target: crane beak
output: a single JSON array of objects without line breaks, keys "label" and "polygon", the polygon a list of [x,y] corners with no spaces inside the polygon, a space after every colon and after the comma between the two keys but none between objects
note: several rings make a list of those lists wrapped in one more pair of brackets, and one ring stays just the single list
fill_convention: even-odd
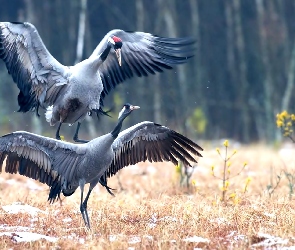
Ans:
[{"label": "crane beak", "polygon": [[119,48],[115,50],[116,55],[118,60],[119,65],[121,66],[121,49]]},{"label": "crane beak", "polygon": [[132,110],[139,109],[141,107],[137,106],[133,106],[133,105],[129,108]]}]

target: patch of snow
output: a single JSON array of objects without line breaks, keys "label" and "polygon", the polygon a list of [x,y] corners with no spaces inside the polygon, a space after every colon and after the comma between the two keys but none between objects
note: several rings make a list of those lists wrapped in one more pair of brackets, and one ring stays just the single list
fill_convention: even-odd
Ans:
[{"label": "patch of snow", "polygon": [[129,167],[128,165],[128,170],[132,172],[134,173],[132,174],[137,173],[138,173],[138,172],[140,169],[141,168],[137,165],[130,165]]},{"label": "patch of snow", "polygon": [[133,244],[140,243],[141,242],[141,238],[138,236],[133,236],[131,237],[130,237],[128,242],[129,244]]},{"label": "patch of snow", "polygon": [[157,216],[157,214],[153,214],[149,220],[148,226],[149,228],[153,228],[157,226],[157,222],[161,221],[168,222],[180,222],[178,223],[183,224],[183,221],[178,219],[175,217],[169,216],[165,216],[161,218],[158,219]]},{"label": "patch of snow", "polygon": [[157,173],[157,171],[156,167],[152,166],[154,165],[150,165],[146,167],[146,172],[149,174],[153,175]]},{"label": "patch of snow", "polygon": [[157,226],[157,220],[158,222],[157,215],[158,214],[153,214],[149,220],[148,226],[149,228],[153,228]]},{"label": "patch of snow", "polygon": [[11,240],[18,243],[19,242],[27,242],[36,241],[42,239],[44,239],[51,242],[56,242],[58,239],[56,237],[52,237],[36,233],[26,232],[2,232],[1,231],[0,236],[4,236],[5,235],[11,237]]},{"label": "patch of snow", "polygon": [[243,235],[237,234],[237,231],[232,231],[228,236],[227,234],[226,238],[231,238],[231,240],[238,241],[242,241],[247,240],[247,236]]},{"label": "patch of snow", "polygon": [[23,213],[28,213],[32,215],[36,215],[38,213],[45,213],[45,212],[39,209],[32,206],[25,204],[26,205],[22,205],[18,202],[16,202],[11,205],[7,205],[3,206],[2,207],[3,210],[8,213],[15,214],[22,212]]},{"label": "patch of snow", "polygon": [[265,212],[264,215],[271,218],[275,218],[275,214],[271,213],[269,213]]},{"label": "patch of snow", "polygon": [[10,226],[6,224],[2,224],[4,225],[0,225],[0,230],[5,230],[5,231],[9,230],[16,231],[30,231],[34,228],[29,227],[17,226]]},{"label": "patch of snow", "polygon": [[71,234],[67,236],[63,236],[62,238],[69,239],[71,240],[78,239],[78,237],[75,233],[71,233]]},{"label": "patch of snow", "polygon": [[69,217],[64,219],[63,218],[63,222],[68,223],[72,221],[73,220]]},{"label": "patch of snow", "polygon": [[37,191],[41,191],[44,190],[41,186],[37,184],[34,180],[28,179],[26,182],[26,187],[30,189],[31,190]]},{"label": "patch of snow", "polygon": [[143,237],[151,241],[153,240],[153,236],[147,235],[146,235]]},{"label": "patch of snow", "polygon": [[53,211],[53,213],[56,217],[60,212],[60,211],[61,210],[57,209]]},{"label": "patch of snow", "polygon": [[221,217],[219,218],[211,219],[210,222],[213,223],[217,223],[218,225],[225,224],[229,224],[227,220],[227,219]]},{"label": "patch of snow", "polygon": [[9,179],[5,181],[7,183],[5,184],[13,185],[17,182],[16,181],[15,179]]},{"label": "patch of snow", "polygon": [[33,218],[29,221],[34,222],[38,221],[38,218]]},{"label": "patch of snow", "polygon": [[164,217],[159,219],[159,221],[173,222],[177,222],[179,220],[177,218],[170,216],[164,216]]},{"label": "patch of snow", "polygon": [[289,240],[287,239],[283,239],[279,237],[278,237],[263,233],[258,233],[257,238],[261,238],[261,241],[252,245],[252,247],[268,247],[280,245],[284,245],[288,244]]},{"label": "patch of snow", "polygon": [[115,235],[110,235],[109,237],[109,241],[112,242],[116,241],[117,240],[117,236]]},{"label": "patch of snow", "polygon": [[208,243],[211,241],[209,240],[208,239],[196,236],[192,236],[194,237],[189,237],[182,240],[184,241],[198,243]]}]

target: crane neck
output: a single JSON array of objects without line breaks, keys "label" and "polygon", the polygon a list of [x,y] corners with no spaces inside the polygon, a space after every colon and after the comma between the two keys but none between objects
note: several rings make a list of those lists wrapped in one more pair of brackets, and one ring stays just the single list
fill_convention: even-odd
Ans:
[{"label": "crane neck", "polygon": [[112,45],[109,41],[107,44],[107,46],[103,52],[101,53],[100,58],[102,61],[103,63],[105,61],[108,56],[111,49]]},{"label": "crane neck", "polygon": [[127,115],[123,115],[118,119],[118,123],[117,124],[111,133],[111,134],[113,138],[117,138],[119,133],[120,133],[122,126],[122,124],[124,120],[128,115],[127,113]]},{"label": "crane neck", "polygon": [[86,73],[90,75],[92,74],[96,74],[98,69],[103,62],[105,61],[108,56],[111,49],[112,45],[109,41],[107,44],[107,46],[104,50],[99,56],[91,57],[77,64],[78,66],[78,64],[83,68],[84,72],[88,72]]}]

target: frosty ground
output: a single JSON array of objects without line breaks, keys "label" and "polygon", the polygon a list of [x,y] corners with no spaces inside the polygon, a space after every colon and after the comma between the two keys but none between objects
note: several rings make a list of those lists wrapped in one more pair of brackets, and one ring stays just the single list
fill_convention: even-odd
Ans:
[{"label": "frosty ground", "polygon": [[[203,158],[199,158],[199,162],[190,181],[190,188],[179,186],[179,174],[171,163],[141,163],[127,168],[120,172],[119,181],[116,176],[110,179],[109,185],[116,189],[114,198],[99,186],[90,198],[88,206],[92,227],[91,232],[85,229],[79,210],[80,191],[51,205],[47,201],[48,187],[22,176],[16,175],[1,174],[0,185],[1,190],[0,201],[0,249],[41,249],[168,249],[295,249],[295,205],[292,190],[295,180],[295,167],[294,152],[295,148],[291,143],[275,148],[261,145],[243,146],[231,143],[229,150],[237,150],[230,163],[233,178],[229,180],[229,185],[224,202],[220,201],[221,193],[221,180],[211,175],[213,165],[216,175],[222,174],[222,160],[215,148],[219,147],[223,151],[222,142],[204,146]],[[246,161],[248,165],[239,175],[235,176]],[[251,181],[245,191],[245,183],[250,177]]]}]

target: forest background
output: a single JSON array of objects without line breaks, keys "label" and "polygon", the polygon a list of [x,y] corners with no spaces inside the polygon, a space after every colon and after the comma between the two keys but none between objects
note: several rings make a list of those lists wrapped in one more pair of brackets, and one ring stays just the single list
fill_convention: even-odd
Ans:
[{"label": "forest background", "polygon": [[[127,0],[123,1],[113,0],[49,0],[45,1],[33,0],[0,0],[0,13],[1,21],[28,21],[34,24],[51,54],[64,65],[71,65],[88,57],[107,32],[117,28],[130,31],[142,31],[168,37],[184,37],[191,36],[196,39],[195,56],[185,64],[163,73],[145,78],[134,78],[121,84],[105,98],[105,109],[113,108],[112,119],[103,116],[98,122],[96,117],[86,119],[81,128],[81,137],[90,139],[110,131],[116,121],[117,113],[125,102],[141,106],[141,110],[129,118],[125,125],[126,127],[145,120],[153,121],[172,128],[194,138],[210,140],[225,138],[234,139],[244,143],[262,141],[269,142],[279,139],[280,133],[275,124],[276,114],[285,109],[292,113],[295,101],[294,95],[295,51],[295,1],[291,0],[181,0]],[[0,68],[0,132],[4,133],[19,130],[26,130],[54,137],[55,128],[50,127],[41,111],[41,118],[37,119],[33,113],[27,114],[17,113],[17,98],[18,90],[11,77],[7,72],[5,65],[1,60]],[[61,134],[71,136],[75,128],[67,129],[63,126]]]}]

